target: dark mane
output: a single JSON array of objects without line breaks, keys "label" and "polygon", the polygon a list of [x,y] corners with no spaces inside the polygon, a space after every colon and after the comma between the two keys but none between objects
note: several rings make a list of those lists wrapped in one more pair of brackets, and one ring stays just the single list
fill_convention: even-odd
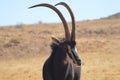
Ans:
[{"label": "dark mane", "polygon": [[53,42],[50,44],[51,49],[53,50],[57,48],[58,48],[58,44],[57,44]]}]

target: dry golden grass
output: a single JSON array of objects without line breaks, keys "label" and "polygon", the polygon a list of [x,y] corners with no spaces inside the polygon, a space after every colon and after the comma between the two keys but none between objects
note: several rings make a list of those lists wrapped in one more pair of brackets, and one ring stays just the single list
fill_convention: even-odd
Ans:
[{"label": "dry golden grass", "polygon": [[[62,24],[38,24],[34,25],[27,25],[15,27],[14,26],[8,27],[0,28],[0,80],[42,80],[42,69],[44,62],[50,54],[51,51],[49,45],[51,41],[50,38],[53,35],[61,37],[65,36],[64,35]],[[103,20],[98,20],[90,21],[78,22],[77,25],[77,45],[79,56],[81,57],[82,61],[82,71],[81,80],[119,80],[120,78],[120,61],[119,63],[120,55],[120,24],[120,20],[118,19],[114,19],[108,20],[110,19],[107,19]]]}]

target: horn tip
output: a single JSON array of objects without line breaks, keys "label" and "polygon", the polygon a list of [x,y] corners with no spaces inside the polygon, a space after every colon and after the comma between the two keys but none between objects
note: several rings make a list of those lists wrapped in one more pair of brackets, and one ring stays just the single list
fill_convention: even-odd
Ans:
[{"label": "horn tip", "polygon": [[32,6],[28,7],[28,9],[30,9],[34,7],[35,6]]},{"label": "horn tip", "polygon": [[54,5],[56,6],[62,4],[64,2],[60,2],[56,4]]}]

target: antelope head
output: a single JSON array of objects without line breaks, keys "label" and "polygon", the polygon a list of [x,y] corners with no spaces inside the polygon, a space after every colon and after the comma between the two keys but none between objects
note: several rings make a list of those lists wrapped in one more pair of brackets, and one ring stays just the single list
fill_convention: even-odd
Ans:
[{"label": "antelope head", "polygon": [[[73,60],[73,61],[77,63],[77,62],[74,56],[77,56],[73,54],[75,53],[76,54],[77,54],[76,47],[76,40],[75,42],[76,36],[76,31],[75,18],[73,13],[71,9],[66,3],[62,2],[59,3],[54,6],[50,4],[46,3],[38,4],[30,7],[28,8],[41,7],[46,7],[50,8],[56,12],[60,18],[63,24],[65,35],[65,39],[60,40],[54,37],[52,37],[52,39],[58,47],[60,45],[64,43],[66,43],[64,44],[68,46],[67,47],[70,54],[71,52],[71,57]],[[70,34],[68,26],[66,21],[62,14],[55,6],[57,6],[58,5],[62,5],[67,8],[67,9],[70,14],[72,21],[72,30],[71,34]]]}]

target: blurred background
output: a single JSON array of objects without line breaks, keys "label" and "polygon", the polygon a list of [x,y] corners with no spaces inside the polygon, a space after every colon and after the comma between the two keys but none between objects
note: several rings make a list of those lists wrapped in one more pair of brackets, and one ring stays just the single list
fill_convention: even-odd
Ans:
[{"label": "blurred background", "polygon": [[[51,36],[62,37],[63,39],[64,35],[64,29],[62,24],[61,21],[56,13],[50,9],[45,7],[36,8],[32,9],[28,9],[30,6],[41,3],[49,3],[53,5],[57,3],[63,1],[61,0],[18,0],[20,1],[12,0],[3,0],[1,1],[0,2],[0,80],[42,80],[42,68],[45,61],[50,55],[51,53],[50,42],[51,44]],[[118,0],[89,0],[91,1],[85,0],[74,1],[72,0],[64,0],[72,9],[74,13],[76,20],[77,38],[76,42],[77,42],[78,55],[79,55],[82,61],[82,71],[81,80],[120,80],[120,60],[119,62],[120,56],[120,1]],[[57,6],[57,8],[61,11],[68,22],[69,27],[71,30],[71,19],[69,14],[67,10],[62,6]]]}]

